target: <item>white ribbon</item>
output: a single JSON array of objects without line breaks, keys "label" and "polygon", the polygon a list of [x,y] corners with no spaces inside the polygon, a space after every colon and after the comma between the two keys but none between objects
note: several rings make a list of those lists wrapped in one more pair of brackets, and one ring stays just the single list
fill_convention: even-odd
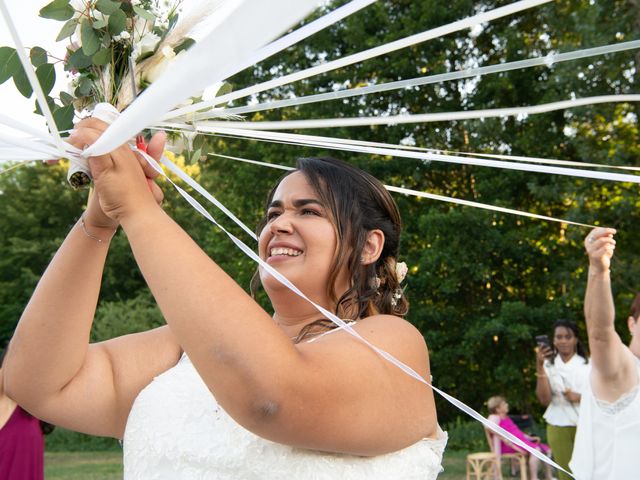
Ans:
[{"label": "white ribbon", "polygon": [[[593,225],[556,218],[508,208],[495,206],[446,196],[399,187],[384,185],[385,189],[392,192],[407,195],[420,197],[455,204],[504,213],[530,218],[555,222],[590,228],[596,228]],[[237,157],[211,153],[208,155],[271,168],[285,170],[295,170],[292,167],[245,159]]]},{"label": "white ribbon", "polygon": [[420,43],[459,31],[543,4],[552,0],[522,0],[512,4],[482,13],[436,28],[392,42],[355,54],[348,56],[288,75],[224,95],[210,101],[202,102],[175,110],[162,118],[165,120],[176,119],[189,113],[217,105],[222,105],[228,102],[291,83],[323,73],[386,54]]},{"label": "white ribbon", "polygon": [[55,144],[61,152],[65,149],[56,125],[52,114],[50,110],[43,91],[38,81],[32,65],[25,53],[25,49],[21,41],[4,0],[0,0],[0,8],[15,45],[18,56],[35,94],[38,105],[45,118],[48,125]]},{"label": "white ribbon", "polygon": [[[550,67],[556,63],[579,59],[640,48],[640,40],[639,40],[557,54],[550,54],[540,57],[464,70],[420,77],[381,84],[336,91],[281,100],[265,102],[241,107],[230,108],[223,110],[230,115],[242,115],[248,113],[312,103],[346,98],[356,96],[409,88],[479,76],[544,65]],[[210,114],[203,112],[194,114],[194,120],[202,120],[210,118]]]},{"label": "white ribbon", "polygon": [[560,101],[530,106],[492,109],[416,114],[346,118],[314,119],[309,120],[242,122],[233,121],[225,122],[208,121],[201,124],[214,128],[219,127],[242,129],[271,130],[283,130],[329,128],[381,125],[393,125],[413,123],[421,123],[501,117],[546,113],[554,111],[604,103],[621,102],[640,102],[640,94],[628,94],[626,95],[605,95]]},{"label": "white ribbon", "polygon": [[[623,182],[640,183],[640,176],[625,174],[603,172],[551,166],[546,166],[516,162],[511,162],[499,160],[479,159],[463,156],[446,155],[429,152],[406,151],[399,148],[390,148],[376,147],[336,142],[330,140],[313,140],[293,134],[288,134],[258,131],[254,130],[250,133],[245,133],[244,129],[228,128],[223,126],[211,125],[211,121],[194,127],[197,131],[207,133],[220,133],[252,138],[284,140],[292,140],[301,145],[312,146],[335,150],[340,150],[396,157],[435,161],[450,163],[480,166],[541,173],[545,173],[569,176]],[[162,127],[177,128],[184,128],[182,124],[167,123]]]},{"label": "white ribbon", "polygon": [[[640,171],[640,167],[614,165],[541,158],[539,157],[531,157],[510,155],[455,151],[396,144],[349,139],[334,137],[316,136],[297,134],[274,133],[273,135],[279,135],[279,141],[274,138],[258,138],[254,137],[250,134],[239,135],[205,132],[208,134],[222,137],[237,138],[250,138],[256,140],[274,143],[306,146],[305,140],[319,141],[320,142],[325,141],[342,144],[389,148],[401,150],[424,152],[429,152],[448,155],[450,154],[474,157],[493,158],[521,162],[538,163],[542,164],[611,169],[630,171]],[[181,131],[177,129],[174,131]]]}]

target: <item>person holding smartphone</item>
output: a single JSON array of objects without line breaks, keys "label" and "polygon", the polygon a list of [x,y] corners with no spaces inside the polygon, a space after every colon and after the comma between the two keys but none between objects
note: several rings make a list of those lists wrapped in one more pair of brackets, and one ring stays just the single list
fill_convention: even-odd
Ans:
[{"label": "person holding smartphone", "polygon": [[[577,325],[569,320],[560,319],[555,322],[553,328],[553,343],[551,344],[547,335],[536,336],[536,395],[541,404],[547,407],[544,418],[547,423],[547,439],[553,453],[555,461],[564,469],[569,470],[569,462],[572,454],[578,419],[579,405],[588,368],[586,351],[579,337]],[[558,479],[569,480],[570,476],[558,470]]]}]

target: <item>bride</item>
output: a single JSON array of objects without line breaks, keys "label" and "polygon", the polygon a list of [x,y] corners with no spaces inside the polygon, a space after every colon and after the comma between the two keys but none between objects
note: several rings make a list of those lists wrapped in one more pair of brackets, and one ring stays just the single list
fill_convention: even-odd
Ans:
[{"label": "bride", "polygon": [[[96,189],[85,212],[68,235],[42,277],[18,325],[5,362],[5,387],[9,395],[33,414],[49,422],[86,433],[123,439],[125,478],[274,479],[278,478],[433,479],[438,476],[446,437],[438,426],[432,390],[396,368],[360,341],[322,317],[315,308],[260,268],[259,278],[271,302],[271,311],[265,311],[232,278],[217,266],[159,206],[162,194],[152,179],[155,174],[126,144],[109,154],[89,159]],[[300,159],[298,168],[281,179],[269,196],[264,220],[259,225],[259,256],[286,277],[316,303],[335,313],[368,341],[394,356],[427,379],[430,375],[428,349],[420,332],[402,318],[408,308],[397,266],[401,223],[396,205],[384,187],[373,177],[336,159]],[[95,344],[88,342],[110,240],[119,225],[123,228],[140,269],[166,320],[164,327]],[[76,146],[92,145],[107,126],[94,117],[80,122],[69,139]],[[149,146],[149,153],[158,159],[164,147],[164,134],[156,134]]]}]

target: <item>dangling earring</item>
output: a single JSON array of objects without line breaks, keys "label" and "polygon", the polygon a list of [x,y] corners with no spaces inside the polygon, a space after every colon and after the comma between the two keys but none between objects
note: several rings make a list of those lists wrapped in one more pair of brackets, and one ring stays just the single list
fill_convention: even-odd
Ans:
[{"label": "dangling earring", "polygon": [[393,294],[390,302],[392,307],[395,308],[402,297],[403,291],[401,287],[397,287],[394,292]]}]

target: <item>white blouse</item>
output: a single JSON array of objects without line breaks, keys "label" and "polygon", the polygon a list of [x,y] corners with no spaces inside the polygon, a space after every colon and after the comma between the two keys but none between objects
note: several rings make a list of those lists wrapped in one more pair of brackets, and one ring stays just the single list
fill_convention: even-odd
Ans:
[{"label": "white blouse", "polygon": [[580,415],[570,467],[577,480],[623,480],[640,478],[640,359],[637,364],[639,383],[631,390],[612,403],[602,401],[595,398],[589,381],[583,394],[580,407]]},{"label": "white blouse", "polygon": [[588,364],[586,359],[578,354],[575,354],[565,363],[559,355],[555,357],[553,363],[545,362],[544,369],[550,383],[552,395],[552,399],[544,414],[544,419],[548,424],[556,426],[576,426],[578,421],[578,412],[579,406],[567,400],[563,393],[568,389],[581,394],[585,387],[585,381],[588,370]]},{"label": "white blouse", "polygon": [[142,479],[146,480],[159,479],[175,480],[186,479],[253,480],[300,479],[310,480],[331,479],[368,480],[398,479],[434,480],[442,469],[441,462],[447,439],[446,434],[440,430],[438,440],[424,439],[400,451],[373,457],[362,457],[305,450],[269,441],[258,436],[240,426],[220,407],[185,354],[177,365],[154,379],[136,398],[128,419],[124,436],[124,476],[126,480]]}]

